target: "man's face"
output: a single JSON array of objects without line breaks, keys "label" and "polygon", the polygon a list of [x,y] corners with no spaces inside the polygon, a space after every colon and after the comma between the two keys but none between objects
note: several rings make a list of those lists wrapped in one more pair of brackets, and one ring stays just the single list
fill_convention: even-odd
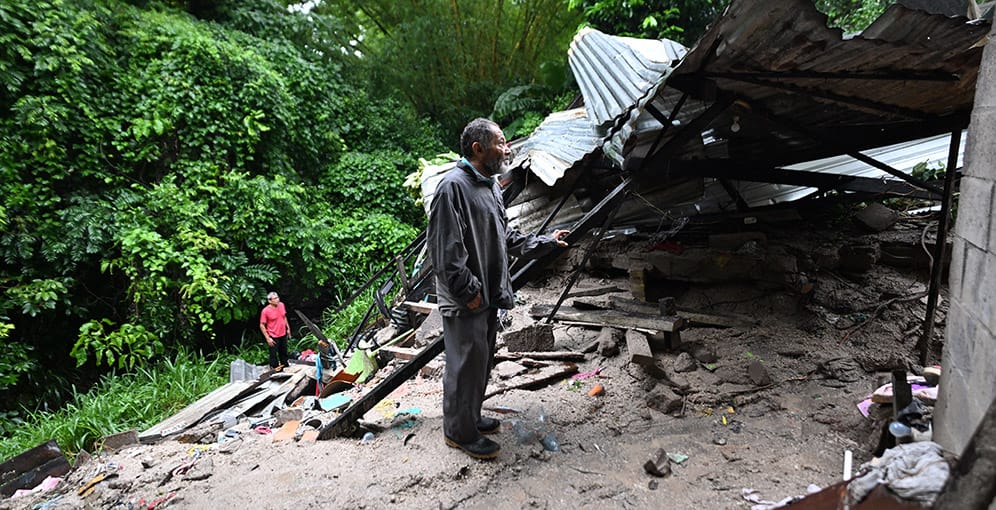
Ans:
[{"label": "man's face", "polygon": [[492,136],[489,143],[484,144],[483,152],[480,158],[486,172],[491,176],[503,173],[505,169],[505,163],[507,158],[511,153],[505,138],[500,129],[495,125],[492,130]]},{"label": "man's face", "polygon": [[268,304],[273,305],[271,306],[276,306],[279,304],[280,300],[279,301],[279,296],[275,295],[268,297]]}]

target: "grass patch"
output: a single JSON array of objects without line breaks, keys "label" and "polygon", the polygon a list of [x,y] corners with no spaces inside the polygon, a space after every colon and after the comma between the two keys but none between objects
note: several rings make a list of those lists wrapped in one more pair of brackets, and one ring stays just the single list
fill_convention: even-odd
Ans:
[{"label": "grass patch", "polygon": [[182,409],[202,396],[228,382],[229,363],[236,356],[224,354],[209,361],[199,354],[180,352],[171,360],[165,359],[154,366],[123,375],[108,374],[88,392],[79,395],[74,388],[71,402],[56,412],[28,411],[23,422],[13,428],[13,432],[0,443],[0,458],[6,459],[54,438],[71,461],[82,451],[95,452],[100,446],[100,439],[107,435],[134,429],[145,430]]}]

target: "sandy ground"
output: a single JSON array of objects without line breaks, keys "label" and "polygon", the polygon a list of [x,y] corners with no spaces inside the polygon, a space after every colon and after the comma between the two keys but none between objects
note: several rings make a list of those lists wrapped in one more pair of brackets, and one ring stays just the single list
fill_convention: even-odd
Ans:
[{"label": "sandy ground", "polygon": [[[854,451],[855,467],[870,459],[880,431],[875,422],[862,416],[855,406],[878,385],[884,371],[897,366],[913,367],[914,347],[926,300],[888,300],[925,291],[924,277],[879,264],[859,275],[814,267],[809,273],[817,288],[805,299],[786,289],[761,289],[750,283],[690,286],[678,296],[678,305],[712,313],[735,313],[756,318],[758,325],[738,328],[692,328],[683,332],[681,349],[656,351],[657,363],[685,388],[679,392],[629,361],[625,341],[618,356],[591,355],[578,364],[580,373],[600,372],[585,379],[560,381],[536,390],[512,390],[489,399],[485,406],[504,411],[487,413],[502,419],[501,454],[495,461],[477,461],[443,444],[440,381],[438,377],[411,379],[364,418],[386,427],[367,442],[352,437],[314,442],[284,441],[237,426],[242,433],[222,443],[198,445],[167,441],[100,455],[75,468],[53,492],[0,502],[0,508],[259,508],[466,508],[470,509],[571,508],[751,508],[745,492],[768,502],[805,494],[809,485],[824,487],[841,479],[844,450]],[[845,243],[882,243],[883,236],[839,232],[803,239],[797,234],[769,234],[770,246],[780,245],[802,258]],[[513,329],[531,322],[529,305],[555,303],[566,277],[563,273],[518,293],[522,304],[514,313]],[[557,324],[554,331],[557,349],[579,350],[596,338],[598,330]],[[674,456],[671,475],[653,477],[643,467],[659,448]],[[585,274],[575,288],[591,288],[612,284],[628,289],[627,277]],[[696,361],[692,372],[674,373],[674,364],[682,352],[715,354],[715,362]],[[747,366],[759,360],[773,380],[769,386],[753,383]],[[76,490],[101,471],[117,475],[98,483],[90,495],[81,498]],[[889,236],[919,237],[921,224],[898,225]],[[555,437],[560,451],[552,451],[520,429]],[[593,384],[603,384],[604,395],[589,396]],[[872,321],[841,339],[870,315]]]}]

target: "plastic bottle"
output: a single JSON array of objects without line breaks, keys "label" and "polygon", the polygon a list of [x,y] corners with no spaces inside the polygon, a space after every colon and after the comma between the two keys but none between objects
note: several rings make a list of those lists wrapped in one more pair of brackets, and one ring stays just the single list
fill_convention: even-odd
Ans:
[{"label": "plastic bottle", "polygon": [[541,442],[545,450],[553,452],[559,451],[559,444],[553,432],[548,432],[542,437]]},{"label": "plastic bottle", "polygon": [[513,420],[511,424],[513,433],[518,440],[519,444],[524,444],[531,441],[535,438],[535,433],[527,427],[525,423],[521,420]]},{"label": "plastic bottle", "polygon": [[889,430],[892,435],[898,439],[904,439],[908,438],[912,436],[912,431],[910,427],[898,421],[894,421],[889,424]]}]

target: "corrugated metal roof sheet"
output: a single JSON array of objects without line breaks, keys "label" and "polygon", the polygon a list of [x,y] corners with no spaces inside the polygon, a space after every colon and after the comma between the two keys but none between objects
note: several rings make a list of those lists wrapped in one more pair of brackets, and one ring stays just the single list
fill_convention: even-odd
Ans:
[{"label": "corrugated metal roof sheet", "polygon": [[[988,36],[989,24],[929,14],[893,4],[864,34],[845,40],[839,30],[826,28],[826,17],[807,0],[733,0],[724,15],[714,24],[669,76],[666,86],[659,89],[657,95],[667,94],[672,87],[710,101],[725,97],[736,101],[701,130],[715,129],[714,139],[726,142],[725,151],[718,151],[718,158],[763,161],[776,166],[841,153],[840,146],[850,150],[879,146],[965,127],[972,106],[982,47]],[[685,136],[659,152],[664,159],[693,159],[703,157],[703,138]],[[672,128],[665,137],[665,144],[681,134]],[[734,115],[744,129],[732,130]],[[833,145],[813,139],[813,135],[833,141]],[[811,133],[803,135],[797,128],[800,124]]]},{"label": "corrugated metal roof sheet", "polygon": [[[947,163],[950,135],[941,135],[864,151],[866,155],[906,173],[912,173],[914,166],[921,163],[944,167]],[[760,207],[797,200],[816,192],[817,188],[744,181],[730,182],[750,207]],[[796,164],[786,169],[889,180],[899,180],[891,175],[845,155]],[[694,201],[698,213],[712,213],[736,209],[736,202],[717,181],[711,181],[706,186],[701,198]],[[962,167],[966,133],[962,132],[957,166]]]},{"label": "corrugated metal roof sheet", "polygon": [[619,118],[634,108],[646,103],[665,77],[670,73],[674,63],[686,54],[687,48],[675,42],[667,40],[650,40],[611,36],[590,28],[584,28],[576,35],[570,46],[568,54],[569,63],[584,98],[589,117],[599,132],[606,134]]},{"label": "corrugated metal roof sheet", "polygon": [[567,170],[595,151],[602,144],[602,138],[595,132],[594,127],[588,118],[584,107],[550,114],[532,134],[514,149],[516,153],[511,166],[527,168],[549,186],[554,185],[564,174]]}]

